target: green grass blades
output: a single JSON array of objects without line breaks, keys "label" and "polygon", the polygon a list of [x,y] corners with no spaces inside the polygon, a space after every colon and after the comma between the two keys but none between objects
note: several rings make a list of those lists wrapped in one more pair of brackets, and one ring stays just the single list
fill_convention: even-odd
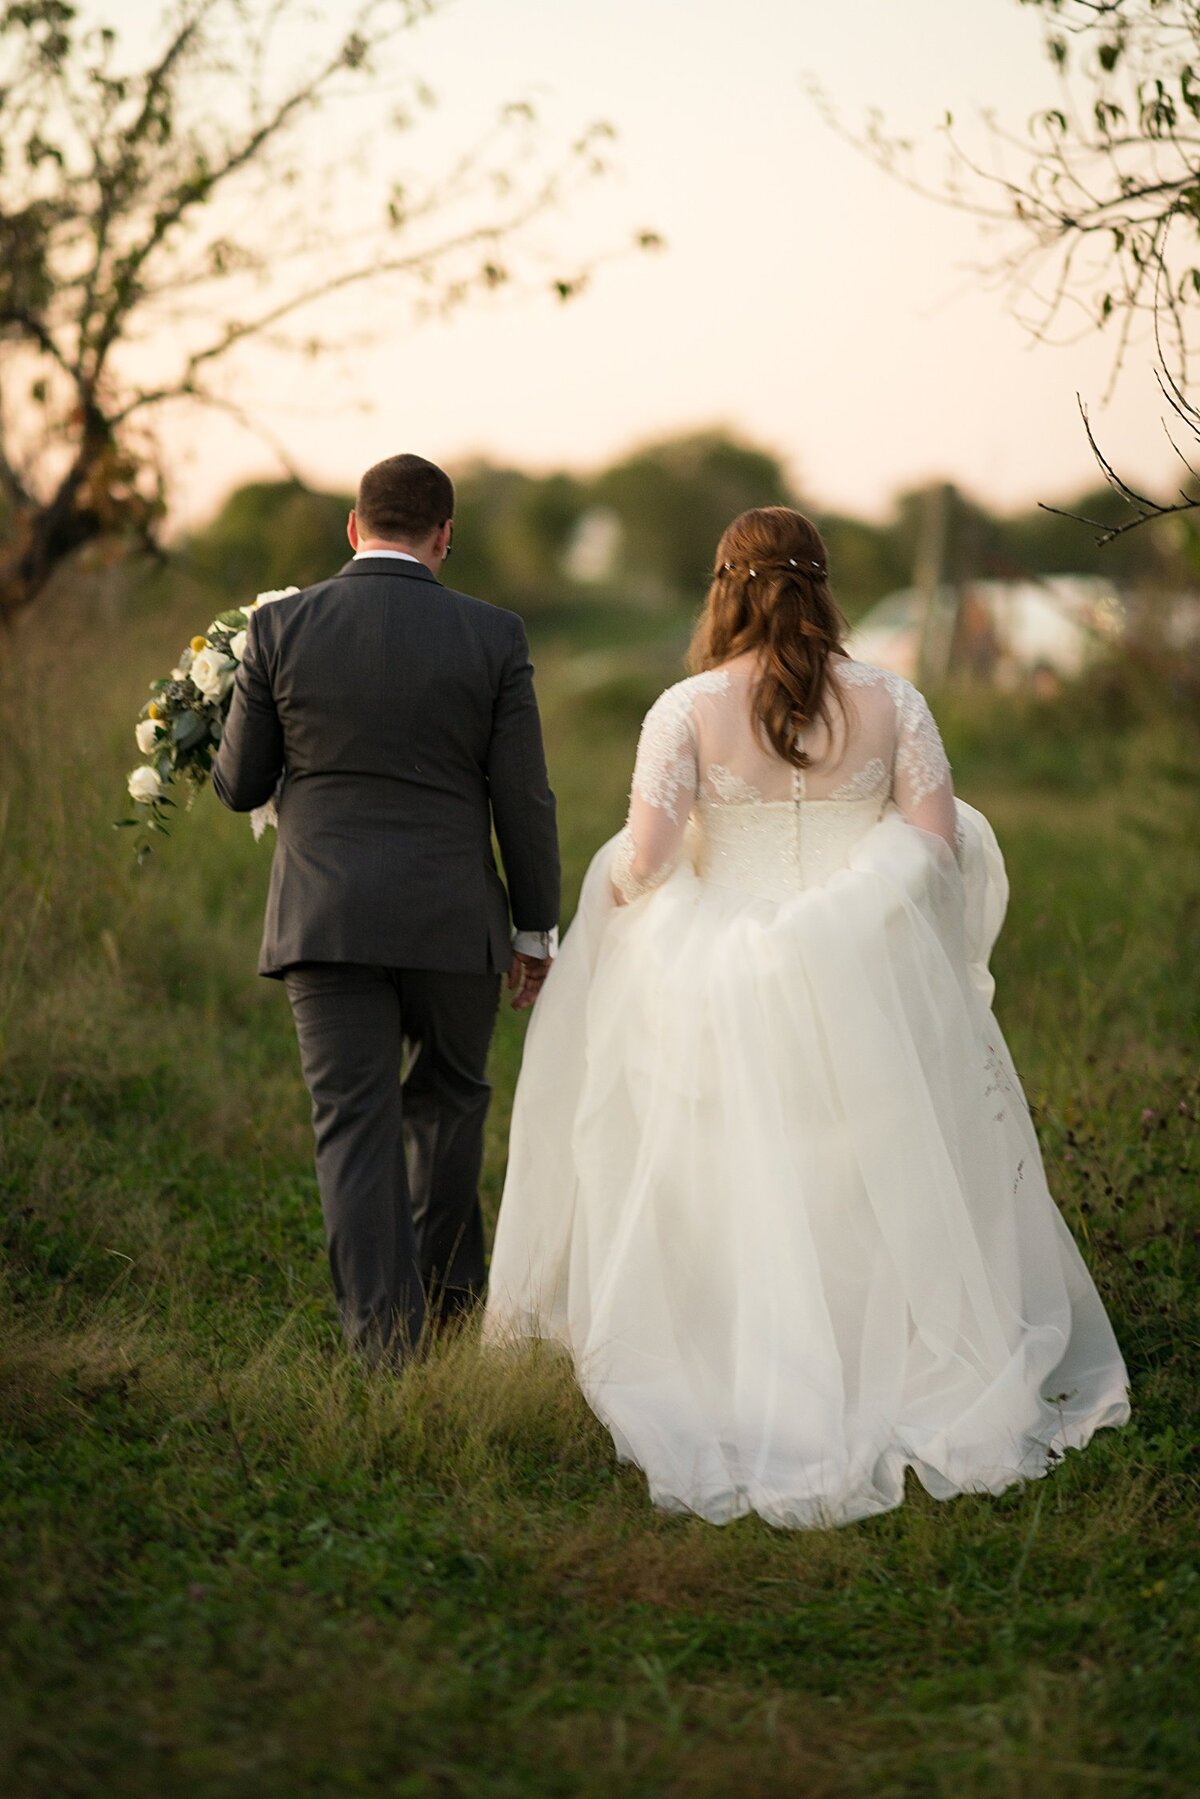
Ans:
[{"label": "green grass blades", "polygon": [[[1054,1188],[1109,1306],[1134,1376],[1135,1420],[1026,1490],[939,1506],[915,1489],[901,1512],[841,1531],[781,1535],[750,1519],[722,1530],[654,1513],[552,1352],[482,1358],[468,1336],[396,1379],[364,1372],[342,1353],[328,1289],[304,1097],[284,994],[252,974],[270,849],[204,794],[142,870],[113,831],[145,682],[221,599],[173,575],[113,587],[94,625],[50,611],[24,626],[4,679],[0,788],[0,1113],[4,1254],[0,1293],[0,1792],[16,1795],[382,1795],[426,1799],[471,1795],[885,1796],[1182,1794],[1194,1790],[1196,1403],[1198,743],[1166,698],[1127,672],[1118,704],[1092,688],[1035,705],[975,696],[940,706],[960,791],[992,817],[1011,866],[1013,901],[996,960],[998,1011],[1028,1088]],[[589,853],[620,824],[642,709],[677,671],[687,621],[570,616],[535,642],[572,904]],[[485,1188],[494,1216],[524,1022],[505,1010],[496,1039]]]}]

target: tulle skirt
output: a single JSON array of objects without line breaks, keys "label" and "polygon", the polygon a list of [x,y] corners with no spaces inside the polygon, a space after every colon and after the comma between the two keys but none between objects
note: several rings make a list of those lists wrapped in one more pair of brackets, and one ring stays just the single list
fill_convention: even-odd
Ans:
[{"label": "tulle skirt", "polygon": [[611,1432],[618,1454],[642,1467],[654,1502],[720,1523],[752,1510],[780,1527],[843,1523],[898,1506],[908,1466],[935,1498],[1000,1489],[1044,1472],[1057,1453],[1128,1417],[1125,1367],[1095,1287],[1049,1193],[1023,1093],[993,1014],[987,962],[1007,901],[1003,861],[986,819],[960,801],[962,869],[942,844],[889,812],[867,831],[829,882],[780,902],[700,881],[687,859],[656,892],[624,909],[611,902],[611,843],[593,859],[575,919],[532,1018],[515,1105],[509,1167],[494,1250],[484,1340],[554,1339],[570,1351],[584,1396]]}]

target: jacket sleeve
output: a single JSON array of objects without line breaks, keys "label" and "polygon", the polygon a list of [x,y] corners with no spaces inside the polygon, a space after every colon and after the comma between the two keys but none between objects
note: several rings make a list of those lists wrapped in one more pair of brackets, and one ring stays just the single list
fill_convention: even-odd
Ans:
[{"label": "jacket sleeve", "polygon": [[560,871],[554,795],[549,787],[539,713],[533,686],[533,672],[525,630],[517,620],[495,698],[487,768],[492,814],[504,868],[514,926],[519,931],[548,932],[557,926],[560,900]]},{"label": "jacket sleeve", "polygon": [[248,812],[271,799],[284,766],[283,734],[265,667],[259,636],[259,613],[250,614],[244,656],[235,681],[234,692],[221,743],[212,771],[213,786],[221,802],[235,812]]}]

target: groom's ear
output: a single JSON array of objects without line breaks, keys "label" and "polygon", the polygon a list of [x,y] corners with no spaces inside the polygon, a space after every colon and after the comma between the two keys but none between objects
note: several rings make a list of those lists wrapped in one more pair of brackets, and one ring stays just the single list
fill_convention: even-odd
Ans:
[{"label": "groom's ear", "polygon": [[353,507],[349,513],[346,527],[348,540],[353,551],[357,552],[359,545],[359,536],[356,513]]}]

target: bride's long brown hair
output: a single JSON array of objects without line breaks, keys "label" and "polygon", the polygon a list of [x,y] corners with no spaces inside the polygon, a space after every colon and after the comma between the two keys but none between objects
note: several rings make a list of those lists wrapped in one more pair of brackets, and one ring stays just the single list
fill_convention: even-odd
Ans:
[{"label": "bride's long brown hair", "polygon": [[718,543],[712,581],[690,648],[689,665],[693,672],[709,670],[749,651],[758,653],[762,671],[753,696],[757,722],[774,750],[794,767],[805,767],[810,759],[800,740],[805,729],[823,715],[831,688],[826,676],[829,655],[843,650],[847,627],[829,586],[827,552],[817,527],[800,512],[779,505],[748,510],[733,520]]}]

